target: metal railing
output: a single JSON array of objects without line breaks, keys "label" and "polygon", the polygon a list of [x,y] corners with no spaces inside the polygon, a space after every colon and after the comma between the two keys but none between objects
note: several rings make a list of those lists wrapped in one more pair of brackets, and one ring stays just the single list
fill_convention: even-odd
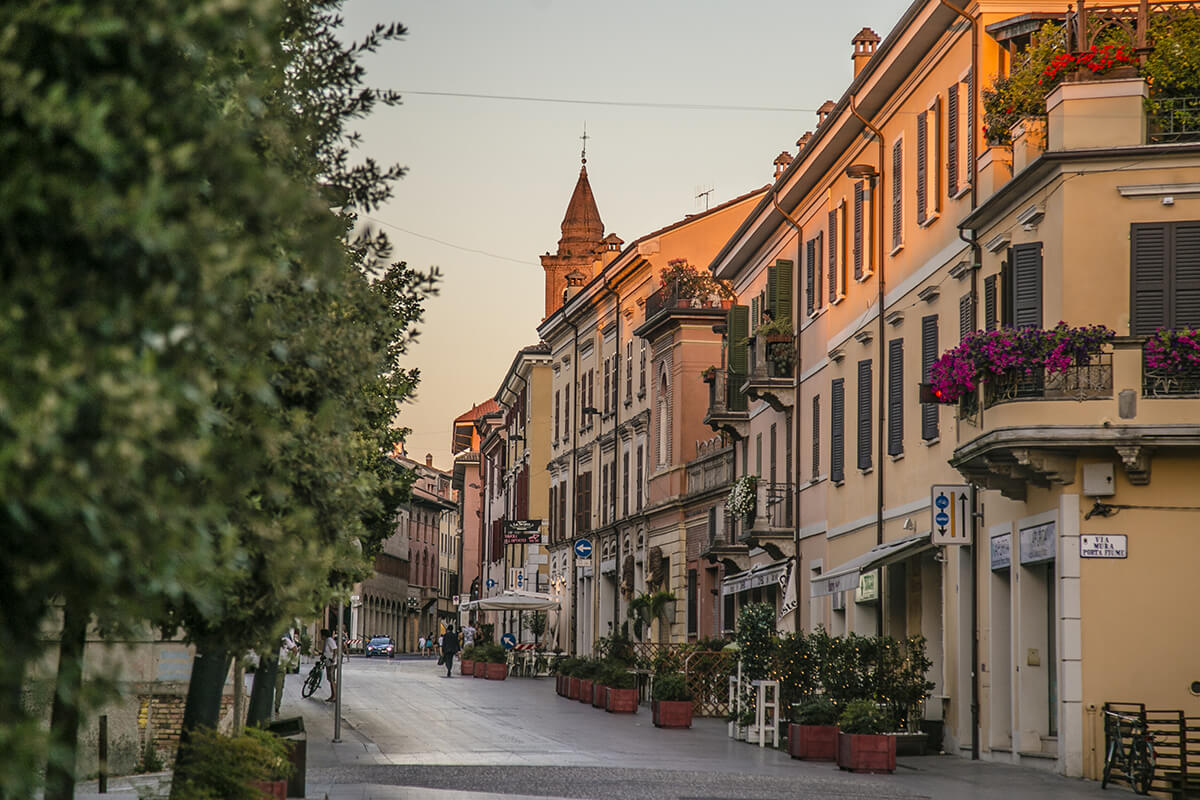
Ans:
[{"label": "metal railing", "polygon": [[1111,353],[1099,353],[1093,355],[1087,363],[1073,365],[1062,372],[1036,371],[1029,374],[1019,371],[991,379],[984,384],[984,407],[991,407],[997,404],[1017,400],[1071,399],[1078,400],[1108,398],[1112,396],[1113,378]]},{"label": "metal railing", "polygon": [[713,548],[737,544],[736,519],[727,513],[719,518],[716,527],[709,532],[708,546],[705,552],[712,550]]},{"label": "metal railing", "polygon": [[1152,98],[1147,101],[1147,135],[1150,143],[1174,143],[1195,141],[1200,140],[1200,97],[1168,97]]},{"label": "metal railing", "polygon": [[758,497],[755,520],[752,529],[759,530],[766,528],[775,529],[791,529],[793,522],[793,484],[789,482],[777,482],[773,483],[760,481],[758,485]]},{"label": "metal railing", "polygon": [[785,341],[770,341],[767,336],[756,336],[753,340],[753,346],[749,348],[750,381],[764,377],[770,379],[789,379],[793,377],[794,357],[794,344],[790,337]]},{"label": "metal railing", "polygon": [[1182,367],[1150,367],[1144,348],[1143,350],[1142,369],[1142,393],[1144,397],[1192,396],[1200,394],[1200,366]]},{"label": "metal railing", "polygon": [[649,320],[665,309],[684,308],[695,308],[699,309],[722,308],[721,298],[710,296],[694,296],[685,291],[681,291],[679,287],[662,287],[646,298],[645,305],[645,320]]}]

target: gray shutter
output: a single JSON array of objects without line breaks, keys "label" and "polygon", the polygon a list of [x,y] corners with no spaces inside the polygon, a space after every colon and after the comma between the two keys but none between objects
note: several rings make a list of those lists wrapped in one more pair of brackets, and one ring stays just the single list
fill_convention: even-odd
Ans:
[{"label": "gray shutter", "polygon": [[1176,329],[1193,328],[1200,327],[1200,222],[1181,222],[1173,224],[1173,245],[1172,249],[1174,297],[1172,299],[1172,327]]},{"label": "gray shutter", "polygon": [[897,141],[893,147],[892,160],[892,243],[893,249],[902,245],[902,197],[903,191],[902,168],[903,164],[902,153],[902,141]]},{"label": "gray shutter", "polygon": [[984,278],[985,330],[990,331],[995,330],[997,326],[997,297],[996,293],[997,275],[993,274]]},{"label": "gray shutter", "polygon": [[778,268],[774,265],[767,266],[767,280],[764,301],[761,310],[767,312],[771,315],[772,319],[776,319],[776,312],[775,299]]},{"label": "gray shutter", "polygon": [[922,224],[926,221],[927,195],[927,175],[926,171],[928,156],[928,112],[920,112],[917,117],[916,172],[916,217],[918,224]]},{"label": "gray shutter", "polygon": [[789,324],[793,324],[792,303],[794,262],[787,259],[778,259],[776,263],[776,274],[774,307],[775,319]]},{"label": "gray shutter", "polygon": [[976,327],[975,322],[974,305],[971,293],[967,292],[960,298],[959,309],[960,333],[960,340],[966,338]]},{"label": "gray shutter", "polygon": [[888,432],[888,453],[893,456],[903,453],[903,338],[899,338],[888,341]]},{"label": "gray shutter", "polygon": [[816,480],[820,473],[820,396],[817,395],[812,398],[812,411],[811,415],[812,427],[812,478]]},{"label": "gray shutter", "polygon": [[1012,262],[1012,248],[1007,249],[1007,258],[1001,262],[999,289],[999,295],[1001,304],[1000,313],[1000,327],[1010,327],[1014,324],[1013,319],[1012,291],[1013,279],[1011,266]]},{"label": "gray shutter", "polygon": [[806,244],[806,312],[811,317],[815,312],[815,240],[809,240]]},{"label": "gray shutter", "polygon": [[[930,382],[930,369],[938,356],[938,315],[930,315],[922,318],[922,382]],[[927,441],[938,437],[939,413],[938,403],[924,403],[922,407],[922,438]]]},{"label": "gray shutter", "polygon": [[761,323],[761,304],[759,295],[751,298],[749,320],[750,320],[749,327],[753,332]]},{"label": "gray shutter", "polygon": [[958,193],[959,187],[959,169],[958,146],[959,136],[958,97],[959,85],[957,82],[949,87],[947,94],[947,151],[946,155],[947,183],[948,194],[952,197]]},{"label": "gray shutter", "polygon": [[838,228],[837,211],[832,209],[828,214],[828,298],[831,305],[837,301],[838,282],[837,277]]},{"label": "gray shutter", "polygon": [[970,122],[974,117],[974,111],[976,102],[973,72],[969,72],[965,82],[966,86],[968,127],[966,147],[967,166],[969,175],[976,158],[976,143],[978,131],[976,127],[970,127]]},{"label": "gray shutter", "polygon": [[1168,255],[1168,232],[1166,223],[1146,223],[1131,225],[1131,296],[1132,300],[1131,331],[1132,335],[1148,335],[1171,324]]},{"label": "gray shutter", "polygon": [[822,293],[822,285],[824,242],[825,231],[820,231],[815,238],[815,278],[817,283],[815,293],[818,309],[824,305],[824,296]]},{"label": "gray shutter", "polygon": [[1015,245],[1012,249],[1013,259],[1012,272],[1014,280],[1013,302],[1014,326],[1020,328],[1042,328],[1042,242]]},{"label": "gray shutter", "polygon": [[872,465],[872,450],[871,446],[872,430],[872,379],[871,360],[867,359],[858,362],[857,445],[857,465],[860,470],[870,469]]},{"label": "gray shutter", "polygon": [[864,190],[862,181],[857,181],[854,186],[854,237],[853,242],[854,276],[856,280],[861,280],[863,273],[864,256],[863,249],[864,217]]},{"label": "gray shutter", "polygon": [[842,482],[844,478],[844,378],[836,378],[831,383],[831,426],[830,449],[830,479],[835,482]]}]

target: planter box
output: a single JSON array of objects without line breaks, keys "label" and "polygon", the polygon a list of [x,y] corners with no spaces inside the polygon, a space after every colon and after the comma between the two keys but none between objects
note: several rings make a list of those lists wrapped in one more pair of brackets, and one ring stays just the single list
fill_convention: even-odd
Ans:
[{"label": "planter box", "polygon": [[476,661],[473,664],[473,676],[476,678],[484,678],[486,675],[486,662]]},{"label": "planter box", "polygon": [[580,692],[580,679],[573,677],[568,677],[567,690],[567,695],[568,699],[578,700]]},{"label": "planter box", "polygon": [[619,689],[609,687],[606,710],[611,713],[637,713],[638,697],[637,689]]},{"label": "planter box", "polygon": [[889,735],[895,740],[897,756],[923,756],[927,754],[928,733],[922,732],[900,732]]},{"label": "planter box", "polygon": [[792,758],[819,761],[836,761],[838,753],[838,738],[839,730],[836,725],[808,725],[788,724],[788,750]]},{"label": "planter box", "polygon": [[692,724],[693,712],[692,703],[689,699],[682,701],[652,701],[652,719],[654,726],[662,728],[690,728]]},{"label": "planter box", "polygon": [[840,769],[860,773],[891,773],[896,769],[896,737],[886,735],[863,735],[839,733],[837,763]]},{"label": "planter box", "polygon": [[264,797],[274,800],[287,800],[287,780],[276,780],[274,781],[252,781],[250,785],[261,792]]},{"label": "planter box", "polygon": [[460,660],[460,674],[465,676],[468,675],[473,675],[475,662],[472,660]]},{"label": "planter box", "polygon": [[566,676],[562,675],[556,675],[556,692],[559,696],[566,697]]},{"label": "planter box", "polygon": [[593,700],[593,681],[589,679],[580,679],[579,702],[590,704]]},{"label": "planter box", "polygon": [[602,709],[606,708],[609,690],[608,686],[598,685],[594,685],[593,690],[593,698],[592,703],[593,707]]},{"label": "planter box", "polygon": [[499,663],[487,663],[485,675],[486,679],[491,680],[505,680],[507,676],[507,664],[503,662]]}]

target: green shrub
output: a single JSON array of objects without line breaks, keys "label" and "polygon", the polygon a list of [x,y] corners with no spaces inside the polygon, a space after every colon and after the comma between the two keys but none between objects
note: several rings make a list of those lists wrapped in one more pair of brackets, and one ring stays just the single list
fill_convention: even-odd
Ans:
[{"label": "green shrub", "polygon": [[489,663],[505,663],[507,660],[507,654],[502,645],[493,642],[489,642],[481,646],[477,646],[475,657],[479,660]]},{"label": "green shrub", "polygon": [[853,701],[847,705],[838,720],[838,725],[842,732],[850,734],[880,734],[895,727],[887,715],[874,700],[861,699]]},{"label": "green shrub", "polygon": [[677,672],[657,675],[654,681],[652,699],[656,701],[689,701],[693,698],[684,675]]},{"label": "green shrub", "polygon": [[466,661],[474,661],[475,657],[476,645],[471,645],[462,649],[459,655],[461,660]]},{"label": "green shrub", "polygon": [[575,657],[566,657],[558,661],[553,668],[556,674],[568,677],[574,677],[576,669],[580,660]]},{"label": "green shrub", "polygon": [[817,695],[793,706],[793,720],[796,724],[805,725],[833,725],[837,723],[839,716],[839,710],[829,697]]},{"label": "green shrub", "polygon": [[636,675],[623,668],[614,665],[608,668],[605,673],[605,685],[613,689],[632,689],[637,687]]},{"label": "green shrub", "polygon": [[776,647],[774,639],[776,615],[775,606],[769,603],[751,603],[742,608],[737,619],[737,640],[743,665],[743,678],[748,681],[768,679]]},{"label": "green shrub", "polygon": [[196,729],[186,747],[191,756],[182,772],[176,771],[175,781],[182,781],[181,797],[189,800],[261,800],[261,792],[250,786],[250,782],[286,779],[291,771],[287,742],[267,731],[254,727],[244,729],[239,735],[227,736],[211,729]]}]

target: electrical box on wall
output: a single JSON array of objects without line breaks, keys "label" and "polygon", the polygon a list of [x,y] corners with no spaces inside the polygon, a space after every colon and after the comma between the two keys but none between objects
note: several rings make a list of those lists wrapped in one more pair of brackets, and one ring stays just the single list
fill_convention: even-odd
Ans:
[{"label": "electrical box on wall", "polygon": [[1104,497],[1111,496],[1115,493],[1114,470],[1112,463],[1094,463],[1083,465],[1083,494],[1092,497]]}]

